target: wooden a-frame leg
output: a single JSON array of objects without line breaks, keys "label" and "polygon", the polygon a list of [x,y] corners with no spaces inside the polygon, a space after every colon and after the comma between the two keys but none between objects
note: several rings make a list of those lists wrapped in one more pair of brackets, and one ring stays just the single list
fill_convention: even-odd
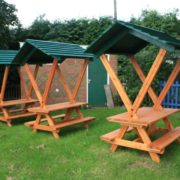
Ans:
[{"label": "wooden a-frame leg", "polygon": [[[124,127],[120,128],[119,132],[115,139],[122,139],[127,131],[128,130],[128,126],[122,126]],[[111,150],[113,152],[115,152],[118,146],[119,145],[113,144],[112,143]]]},{"label": "wooden a-frame leg", "polygon": [[41,117],[42,115],[41,114],[37,114],[37,116],[33,126],[32,127],[34,133],[35,131],[36,133],[37,129],[36,127],[40,124]]},{"label": "wooden a-frame leg", "polygon": [[2,111],[4,115],[4,117],[6,120],[7,125],[10,127],[12,127],[11,120],[9,118],[9,110],[8,112],[7,108],[2,108]]},{"label": "wooden a-frame leg", "polygon": [[[151,143],[151,141],[147,133],[144,128],[140,127],[137,127],[137,131],[138,131],[140,136],[142,140],[145,144],[150,145]],[[160,158],[158,154],[151,152],[149,152],[149,154],[152,160],[158,163],[160,162]]]},{"label": "wooden a-frame leg", "polygon": [[49,114],[45,114],[45,116],[47,119],[49,125],[52,129],[52,133],[55,139],[58,139],[59,137],[59,133],[58,135],[59,131],[59,130],[56,129],[54,120],[52,118]]}]

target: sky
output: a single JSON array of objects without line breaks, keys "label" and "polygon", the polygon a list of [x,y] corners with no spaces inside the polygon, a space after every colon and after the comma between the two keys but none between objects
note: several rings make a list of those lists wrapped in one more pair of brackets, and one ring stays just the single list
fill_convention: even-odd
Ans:
[{"label": "sky", "polygon": [[[113,4],[114,0],[4,0],[7,2],[16,6],[17,11],[17,15],[20,21],[24,27],[30,26],[37,17],[41,15],[45,14],[45,18],[51,21],[58,20],[66,20],[74,18],[78,19],[79,18],[98,18],[104,16],[114,16],[114,8]],[[125,20],[123,21],[128,21],[132,16],[139,17],[143,9],[154,9],[161,13],[172,11],[174,9],[180,9],[180,0],[122,0],[117,0],[117,13],[118,19]]]}]

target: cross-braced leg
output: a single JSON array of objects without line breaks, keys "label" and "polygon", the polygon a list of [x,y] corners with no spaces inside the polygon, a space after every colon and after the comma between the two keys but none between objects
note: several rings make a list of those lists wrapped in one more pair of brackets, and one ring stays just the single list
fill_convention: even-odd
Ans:
[{"label": "cross-braced leg", "polygon": [[[119,132],[116,137],[115,139],[122,139],[127,131],[128,130],[128,126],[122,126],[124,127],[120,128]],[[112,143],[111,150],[113,152],[115,152],[118,146],[119,145],[113,144]]]},{"label": "cross-braced leg", "polygon": [[[140,136],[142,140],[145,144],[150,145],[151,143],[151,139],[150,139],[148,134],[147,133],[144,128],[140,127],[137,127],[137,131],[138,131]],[[149,154],[152,160],[158,163],[160,162],[160,159],[158,154],[151,152],[149,152]]]}]

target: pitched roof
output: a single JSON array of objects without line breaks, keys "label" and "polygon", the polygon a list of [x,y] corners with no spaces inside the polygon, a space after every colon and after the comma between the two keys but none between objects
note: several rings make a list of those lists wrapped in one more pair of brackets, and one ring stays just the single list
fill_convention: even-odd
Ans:
[{"label": "pitched roof", "polygon": [[12,62],[18,51],[14,50],[0,50],[0,64],[3,65],[9,65],[14,63]]},{"label": "pitched roof", "polygon": [[134,54],[138,52],[149,44],[153,44],[168,51],[171,51],[180,50],[180,40],[172,37],[162,32],[140,26],[125,22],[121,21],[118,21],[114,24],[108,29],[98,38],[87,48],[86,52],[91,53],[93,53],[97,55],[100,55],[104,53],[115,54]]},{"label": "pitched roof", "polygon": [[89,53],[84,53],[85,49],[83,49],[80,45],[76,44],[65,43],[61,42],[46,41],[29,39],[27,40],[26,40],[24,44],[18,53],[13,62],[15,63],[17,62],[21,64],[23,64],[27,62],[31,64],[40,64],[51,63],[54,58],[58,59],[59,62],[61,62],[66,58],[75,58],[84,59],[88,58],[89,59],[93,58],[93,55]]}]

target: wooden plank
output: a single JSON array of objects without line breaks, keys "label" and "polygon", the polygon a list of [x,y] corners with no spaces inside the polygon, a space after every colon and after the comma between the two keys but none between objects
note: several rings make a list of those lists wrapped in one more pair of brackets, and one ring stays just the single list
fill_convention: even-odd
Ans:
[{"label": "wooden plank", "polygon": [[56,128],[58,129],[64,127],[73,125],[86,122],[86,123],[91,121],[94,120],[94,117],[86,117],[79,119],[75,119],[63,122],[59,122],[61,123],[55,125]]},{"label": "wooden plank", "polygon": [[62,85],[67,95],[70,102],[73,103],[75,102],[75,100],[72,93],[70,88],[62,74],[61,70],[60,70],[59,66],[57,66],[57,70],[58,78]]},{"label": "wooden plank", "polygon": [[160,50],[150,70],[140,90],[133,104],[132,109],[132,117],[137,112],[146,94],[148,90],[151,85],[152,82],[160,67],[163,61],[163,59],[166,53],[166,50],[164,49],[160,49]]},{"label": "wooden plank", "polygon": [[55,73],[57,65],[58,65],[58,60],[56,59],[54,59],[53,62],[50,73],[49,73],[47,82],[46,83],[45,89],[42,97],[42,102],[40,103],[41,107],[44,107],[47,101],[48,96],[52,83]]},{"label": "wooden plank", "polygon": [[88,65],[89,61],[85,59],[82,67],[80,71],[79,77],[77,78],[75,86],[73,92],[73,98],[75,99],[77,95],[82,82],[84,76]]},{"label": "wooden plank", "polygon": [[165,108],[161,110],[155,110],[154,108],[150,107],[142,107],[137,111],[138,119],[134,118],[133,121],[129,116],[128,112],[123,113],[109,117],[108,118],[109,121],[112,122],[120,123],[125,124],[137,125],[148,126],[153,123],[157,122],[166,117],[167,117],[172,114],[180,111],[180,109],[177,109]]},{"label": "wooden plank", "polygon": [[150,152],[159,153],[160,153],[160,150],[153,148],[151,148],[146,144],[138,142],[126,140],[120,139],[115,139],[114,144],[117,144],[115,145],[131,148],[141,150]]},{"label": "wooden plank", "polygon": [[28,65],[29,64],[25,64],[24,66],[27,74],[32,85],[36,94],[38,99],[41,104],[42,102],[42,96],[38,87],[35,79]]},{"label": "wooden plank", "polygon": [[152,148],[156,148],[162,150],[176,140],[180,137],[180,127],[178,127],[174,129],[164,135],[151,143],[150,145]]},{"label": "wooden plank", "polygon": [[3,101],[6,87],[8,77],[9,71],[9,66],[6,66],[5,69],[3,78],[2,83],[0,95],[0,102]]},{"label": "wooden plank", "polygon": [[20,67],[17,67],[17,69],[19,76],[22,88],[24,91],[26,99],[27,98],[29,98],[28,95],[28,89],[26,85],[26,83],[23,77]]},{"label": "wooden plank", "polygon": [[[111,142],[112,144],[112,142],[117,136],[120,130],[121,129],[116,129],[118,130],[115,130],[106,134],[103,135],[99,138],[102,140],[106,141],[107,142]],[[129,127],[127,131],[127,133],[132,131],[134,129],[131,127]]]},{"label": "wooden plank", "polygon": [[180,61],[179,59],[171,74],[168,79],[166,84],[161,92],[155,105],[154,104],[154,108],[155,108],[157,109],[161,104],[169,90],[176,78],[180,71]]},{"label": "wooden plank", "polygon": [[112,68],[107,59],[105,55],[101,55],[103,56],[100,56],[100,59],[109,75],[115,87],[123,102],[125,106],[129,113],[130,111],[131,113],[132,105],[132,104],[122,84],[120,80]]},{"label": "wooden plank", "polygon": [[[137,61],[133,55],[129,55],[130,61],[138,75],[142,82],[144,83],[144,82],[146,78],[142,70]],[[156,103],[158,98],[155,93],[153,89],[151,88],[153,87],[149,87],[148,92],[148,93],[154,104]],[[159,107],[162,108],[162,106]]]},{"label": "wooden plank", "polygon": [[36,113],[28,112],[24,112],[26,113],[17,114],[13,115],[9,115],[7,119],[10,120],[20,118],[32,116],[36,115]]},{"label": "wooden plank", "polygon": [[113,98],[112,95],[111,90],[109,85],[104,85],[105,93],[106,94],[107,106],[109,108],[113,108],[114,106]]},{"label": "wooden plank", "polygon": [[19,99],[17,100],[13,100],[5,101],[1,102],[0,107],[6,107],[19,105],[24,104],[29,104],[34,103],[39,101],[35,99]]},{"label": "wooden plank", "polygon": [[[52,116],[53,119],[64,118],[65,116],[65,114],[59,114],[61,115]],[[34,121],[30,121],[23,124],[26,126],[33,126],[35,122],[35,120]],[[42,118],[41,121],[42,122],[46,121],[47,119],[46,118]]]},{"label": "wooden plank", "polygon": [[60,103],[48,105],[46,105],[46,108],[36,107],[28,108],[28,111],[38,113],[47,113],[58,110],[62,110],[76,107],[78,107],[88,104],[83,102],[79,102],[73,103],[73,104],[69,102],[64,102],[66,103]]},{"label": "wooden plank", "polygon": [[[38,73],[39,67],[39,66],[40,65],[36,64],[33,76],[34,76],[34,79],[36,79]],[[30,82],[28,94],[28,97],[31,98],[33,87],[31,83],[32,82]]]}]

